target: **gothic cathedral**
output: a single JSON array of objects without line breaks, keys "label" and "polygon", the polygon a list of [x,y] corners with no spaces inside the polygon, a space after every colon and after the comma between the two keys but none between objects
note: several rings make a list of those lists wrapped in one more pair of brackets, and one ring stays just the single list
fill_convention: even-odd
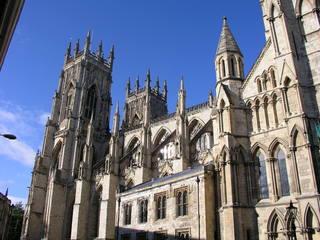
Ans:
[{"label": "gothic cathedral", "polygon": [[70,44],[67,49],[57,91],[54,96],[51,115],[47,122],[42,151],[36,157],[24,219],[21,239],[32,240],[44,239],[99,240],[191,239],[206,240],[320,240],[320,159],[319,148],[320,126],[320,0],[260,0],[264,19],[266,40],[265,45],[249,73],[245,77],[243,67],[243,55],[225,19],[215,57],[216,82],[215,97],[209,92],[208,101],[188,108],[185,101],[187,95],[182,78],[175,113],[167,113],[167,82],[161,88],[158,78],[151,87],[151,75],[149,70],[141,87],[136,79],[134,86],[128,80],[122,122],[118,104],[113,119],[113,127],[109,128],[110,119],[112,72],[114,60],[114,47],[108,57],[104,57],[101,42],[97,52],[90,51],[91,37],[88,32],[83,50],[76,42],[73,52]]}]

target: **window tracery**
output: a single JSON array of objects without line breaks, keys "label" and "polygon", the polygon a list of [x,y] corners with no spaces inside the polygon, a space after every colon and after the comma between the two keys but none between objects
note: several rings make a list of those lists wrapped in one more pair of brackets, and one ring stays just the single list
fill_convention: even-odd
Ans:
[{"label": "window tracery", "polygon": [[186,189],[176,190],[176,198],[177,212],[177,216],[183,216],[188,215],[188,193]]}]

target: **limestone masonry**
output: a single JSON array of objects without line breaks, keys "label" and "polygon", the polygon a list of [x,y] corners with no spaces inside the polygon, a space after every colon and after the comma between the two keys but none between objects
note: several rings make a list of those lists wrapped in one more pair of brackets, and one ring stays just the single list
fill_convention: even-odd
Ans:
[{"label": "limestone masonry", "polygon": [[[36,158],[23,225],[21,239],[64,239],[81,240],[92,239],[107,240],[152,239],[277,240],[294,239],[305,240],[320,239],[320,197],[319,193],[320,181],[319,139],[320,133],[319,109],[320,95],[320,2],[316,0],[260,0],[265,27],[266,43],[250,72],[245,77],[243,67],[243,56],[225,18],[215,58],[216,82],[215,97],[209,92],[208,101],[192,107],[186,108],[186,92],[182,78],[175,113],[167,114],[167,82],[160,88],[159,79],[151,86],[151,74],[148,70],[143,86],[136,80],[133,87],[129,79],[126,88],[126,99],[121,123],[118,105],[113,118],[113,127],[109,129],[110,118],[112,73],[114,53],[113,47],[108,57],[104,57],[101,43],[96,53],[90,51],[91,35],[87,34],[84,49],[80,49],[78,40],[71,54],[71,44],[68,46],[58,88],[54,96],[51,116],[47,122],[42,151]],[[254,32],[249,39],[254,40]]]}]

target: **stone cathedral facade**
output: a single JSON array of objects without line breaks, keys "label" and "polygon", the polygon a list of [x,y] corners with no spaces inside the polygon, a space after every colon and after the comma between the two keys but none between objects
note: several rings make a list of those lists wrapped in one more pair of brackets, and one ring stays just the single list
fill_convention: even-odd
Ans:
[{"label": "stone cathedral facade", "polygon": [[133,84],[128,80],[122,122],[118,105],[113,118],[113,127],[109,130],[111,99],[111,91],[114,50],[105,59],[101,43],[96,53],[90,50],[91,37],[88,33],[83,51],[77,42],[72,54],[70,45],[67,50],[58,88],[54,96],[51,116],[47,121],[42,152],[36,156],[28,202],[26,208],[21,239],[70,239],[75,240],[98,239],[136,240],[153,239],[276,240],[311,240],[320,239],[320,180],[319,137],[316,130],[320,123],[320,4],[318,0],[260,0],[265,27],[266,43],[249,73],[245,77],[243,67],[243,55],[225,19],[214,61],[216,76],[215,97],[209,92],[208,101],[188,108],[186,104],[187,93],[182,78],[175,113],[167,113],[167,82],[161,88],[158,79],[152,81],[149,70],[141,87],[138,80]]}]

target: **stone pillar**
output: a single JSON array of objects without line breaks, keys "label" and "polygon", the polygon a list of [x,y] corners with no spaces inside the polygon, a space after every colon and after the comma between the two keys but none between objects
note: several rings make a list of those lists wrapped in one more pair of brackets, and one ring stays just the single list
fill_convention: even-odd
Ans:
[{"label": "stone pillar", "polygon": [[75,200],[72,219],[71,240],[86,240],[87,238],[87,230],[86,232],[87,226],[88,211],[89,205],[90,184],[87,180],[83,179],[80,179],[76,180],[76,191]]},{"label": "stone pillar", "polygon": [[108,240],[115,239],[115,230],[116,222],[115,224],[116,215],[115,217],[117,201],[116,196],[116,189],[118,185],[118,177],[112,174],[105,174],[104,176],[102,194],[100,213],[99,226],[99,230],[98,239],[104,240]]}]

